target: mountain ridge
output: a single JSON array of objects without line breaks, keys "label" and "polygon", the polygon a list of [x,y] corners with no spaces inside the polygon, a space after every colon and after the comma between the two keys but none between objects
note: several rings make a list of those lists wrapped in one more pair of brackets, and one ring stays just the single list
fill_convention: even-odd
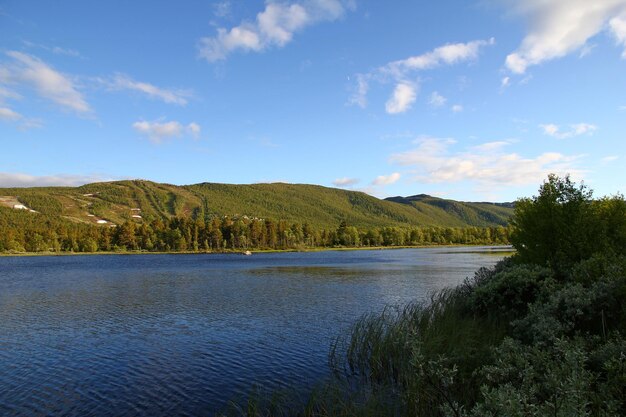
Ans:
[{"label": "mountain ridge", "polygon": [[209,219],[218,216],[242,216],[279,219],[293,222],[306,223],[319,228],[336,227],[341,221],[359,227],[414,226],[480,227],[505,226],[513,212],[511,203],[465,202],[442,199],[424,194],[403,197],[399,196],[380,199],[361,192],[309,184],[271,183],[247,184],[232,184],[205,182],[181,186],[144,180],[124,180],[118,181],[93,183],[75,187],[0,188],[0,197],[14,197],[27,208],[48,215],[61,217],[73,222],[94,223],[101,221],[111,224],[120,224],[128,220],[142,222],[176,217]]}]

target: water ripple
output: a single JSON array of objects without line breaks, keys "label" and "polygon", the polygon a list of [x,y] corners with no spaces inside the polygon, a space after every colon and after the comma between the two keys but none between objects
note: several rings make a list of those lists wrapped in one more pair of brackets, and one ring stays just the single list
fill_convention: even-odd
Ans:
[{"label": "water ripple", "polygon": [[327,374],[327,354],[330,341],[364,312],[379,311],[387,304],[403,303],[427,295],[429,291],[459,282],[478,267],[495,263],[498,257],[445,249],[256,255],[252,257],[181,255],[0,258],[0,416],[210,416],[229,401],[247,395],[255,384],[277,388],[291,386],[306,388]]}]

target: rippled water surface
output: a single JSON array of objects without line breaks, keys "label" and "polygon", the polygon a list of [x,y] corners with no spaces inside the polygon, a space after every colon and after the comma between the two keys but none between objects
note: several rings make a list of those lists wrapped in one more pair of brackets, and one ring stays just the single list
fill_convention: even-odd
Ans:
[{"label": "rippled water surface", "polygon": [[427,297],[430,291],[457,284],[480,267],[495,264],[503,255],[491,248],[431,248],[425,249],[238,255],[122,255],[0,258],[0,416],[146,416],[211,415],[232,399],[244,396],[255,382],[271,389],[290,386],[307,387],[327,375],[327,354],[330,341],[362,314]]}]

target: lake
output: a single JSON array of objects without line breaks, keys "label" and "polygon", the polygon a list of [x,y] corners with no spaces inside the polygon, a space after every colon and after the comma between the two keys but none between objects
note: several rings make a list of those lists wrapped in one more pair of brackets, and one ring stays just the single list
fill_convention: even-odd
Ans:
[{"label": "lake", "polygon": [[255,383],[274,390],[292,386],[305,389],[328,375],[327,355],[331,341],[364,313],[379,312],[386,306],[426,299],[432,291],[457,284],[481,267],[495,264],[503,255],[502,248],[477,247],[254,254],[250,256],[233,254],[0,257],[0,415],[5,416],[186,416],[212,415],[230,400],[243,397]]}]

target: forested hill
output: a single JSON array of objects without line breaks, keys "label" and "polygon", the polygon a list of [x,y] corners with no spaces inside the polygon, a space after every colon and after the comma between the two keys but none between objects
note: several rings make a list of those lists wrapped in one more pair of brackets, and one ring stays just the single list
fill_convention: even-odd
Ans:
[{"label": "forested hill", "polygon": [[0,206],[22,208],[80,223],[121,224],[128,220],[147,222],[159,219],[183,218],[206,219],[222,216],[247,216],[251,218],[269,218],[308,224],[317,228],[335,228],[342,221],[360,228],[395,226],[437,226],[456,227],[477,226],[482,227],[506,225],[513,210],[511,204],[471,203],[440,199],[423,195],[410,197],[398,197],[382,200],[363,193],[313,185],[276,183],[265,184],[237,185],[206,183],[184,186],[178,186],[141,180],[89,184],[78,187],[0,188]]}]

